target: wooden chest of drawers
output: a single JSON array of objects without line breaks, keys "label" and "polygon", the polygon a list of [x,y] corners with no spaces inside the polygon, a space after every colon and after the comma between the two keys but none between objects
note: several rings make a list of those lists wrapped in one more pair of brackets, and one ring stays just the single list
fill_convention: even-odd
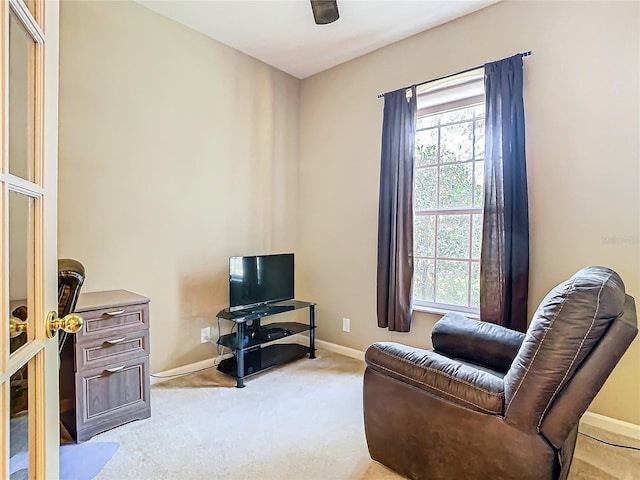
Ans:
[{"label": "wooden chest of drawers", "polygon": [[60,400],[61,420],[74,439],[79,442],[90,439],[93,435],[134,420],[148,418],[150,414],[149,347],[149,299],[124,290],[114,290],[81,294],[75,311],[83,316],[85,323],[81,331],[67,337],[61,352],[60,387]]}]

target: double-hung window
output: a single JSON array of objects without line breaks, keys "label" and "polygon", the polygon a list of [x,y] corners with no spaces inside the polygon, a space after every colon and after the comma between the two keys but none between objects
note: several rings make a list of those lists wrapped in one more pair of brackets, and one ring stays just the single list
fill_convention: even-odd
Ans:
[{"label": "double-hung window", "polygon": [[418,92],[418,111],[414,181],[414,271],[413,298],[414,308],[435,311],[459,311],[473,314],[479,311],[479,284],[483,210],[485,105],[482,70],[476,70]]}]

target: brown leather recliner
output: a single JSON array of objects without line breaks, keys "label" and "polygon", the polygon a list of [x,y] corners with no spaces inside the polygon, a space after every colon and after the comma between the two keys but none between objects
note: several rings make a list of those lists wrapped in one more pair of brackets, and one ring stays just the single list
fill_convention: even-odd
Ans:
[{"label": "brown leather recliner", "polygon": [[574,451],[579,420],[638,332],[634,299],[625,293],[624,284],[616,272],[604,267],[587,267],[553,289],[540,304],[525,335],[496,325],[467,319],[459,314],[448,314],[435,324],[432,334],[433,350],[424,350],[388,342],[372,344],[365,354],[367,367],[364,376],[364,415],[366,436],[370,454],[373,459],[412,479],[500,479],[535,480],[566,479]]},{"label": "brown leather recliner", "polygon": [[85,279],[85,268],[79,261],[72,259],[58,259],[58,316],[61,318],[74,311],[77,301],[79,297],[80,291]]},{"label": "brown leather recliner", "polygon": [[[80,294],[81,288],[85,279],[85,268],[79,261],[72,259],[58,259],[58,315],[60,319],[68,314],[73,313]],[[59,350],[60,352],[68,334],[62,330],[58,332],[59,338]]]}]

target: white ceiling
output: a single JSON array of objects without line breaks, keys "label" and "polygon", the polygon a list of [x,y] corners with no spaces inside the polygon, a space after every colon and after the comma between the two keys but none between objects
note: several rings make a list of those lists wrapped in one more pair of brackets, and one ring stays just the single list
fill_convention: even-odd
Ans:
[{"label": "white ceiling", "polygon": [[136,0],[142,5],[236,49],[301,79],[357,57],[394,42],[493,4],[500,0],[338,0],[340,19],[329,25],[315,25],[309,0]]}]

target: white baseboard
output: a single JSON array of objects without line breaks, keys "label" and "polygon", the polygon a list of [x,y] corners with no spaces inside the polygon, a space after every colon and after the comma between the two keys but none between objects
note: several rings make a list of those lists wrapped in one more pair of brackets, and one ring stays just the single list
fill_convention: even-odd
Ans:
[{"label": "white baseboard", "polygon": [[[638,425],[591,412],[586,412],[581,419],[581,423],[587,425],[603,429],[612,433],[625,436],[636,439],[640,439],[640,425]],[[319,348],[360,360],[364,361],[364,352],[344,346],[321,340],[316,340],[316,346]]]},{"label": "white baseboard", "polygon": [[[152,374],[150,378],[150,385],[152,385],[164,382],[182,374],[186,374],[215,366],[216,362],[219,357],[215,357],[211,358],[185,365],[172,369]],[[167,378],[160,378],[165,377]]]},{"label": "white baseboard", "polygon": [[640,439],[640,426],[632,423],[619,420],[602,415],[590,412],[586,412],[581,420],[581,424],[583,424],[603,429],[615,434],[621,435],[636,439]]},{"label": "white baseboard", "polygon": [[[612,433],[625,436],[636,439],[640,437],[640,425],[638,425],[591,412],[586,412],[581,419],[580,423],[586,425],[603,429]],[[185,374],[214,366],[219,357],[213,357],[162,372],[156,373],[157,377],[152,376],[149,383],[152,385],[170,380],[175,375]],[[321,340],[315,340],[315,347],[336,353],[359,360],[364,361],[364,352],[356,349]]]},{"label": "white baseboard", "polygon": [[[164,382],[183,374],[186,374],[215,366],[219,358],[218,356],[211,358],[185,365],[172,369],[152,374],[149,385],[153,385]],[[332,343],[316,339],[315,344],[316,348],[322,349],[347,356],[353,358],[364,361],[364,352]],[[291,338],[286,338],[273,343],[280,343],[289,340]]]},{"label": "white baseboard", "polygon": [[315,340],[315,347],[336,353],[359,360],[364,361],[364,352],[362,351],[340,345],[325,341],[319,340]]}]

